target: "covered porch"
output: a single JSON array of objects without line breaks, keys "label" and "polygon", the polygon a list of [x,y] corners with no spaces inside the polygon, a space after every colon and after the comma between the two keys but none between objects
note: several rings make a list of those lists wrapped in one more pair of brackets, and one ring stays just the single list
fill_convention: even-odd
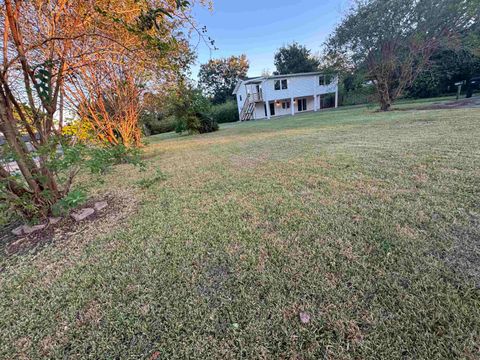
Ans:
[{"label": "covered porch", "polygon": [[[291,97],[289,98],[279,99],[262,102],[264,110],[263,116],[267,118],[290,115],[293,116],[297,114],[314,111],[318,111],[327,108],[331,108],[338,107],[338,97],[335,92],[330,94],[324,94],[313,96]],[[256,114],[258,119],[258,108],[257,106]]]}]

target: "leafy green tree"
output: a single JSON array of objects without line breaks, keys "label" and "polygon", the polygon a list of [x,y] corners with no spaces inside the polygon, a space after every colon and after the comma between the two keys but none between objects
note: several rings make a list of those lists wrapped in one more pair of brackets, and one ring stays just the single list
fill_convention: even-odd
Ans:
[{"label": "leafy green tree", "polygon": [[434,53],[443,46],[454,43],[459,35],[478,24],[480,0],[461,0],[358,0],[326,43],[329,53],[341,52],[348,55],[357,69],[363,68],[376,87],[378,99],[382,110],[388,111],[393,103],[406,89],[412,85],[419,75],[431,66],[431,59]]},{"label": "leafy green tree", "polygon": [[312,57],[311,51],[304,46],[297,43],[298,42],[293,42],[293,43],[282,47],[275,52],[274,61],[278,74],[290,74],[319,71],[320,61],[313,56]]},{"label": "leafy green tree", "polygon": [[239,78],[243,78],[246,77],[249,69],[249,63],[246,55],[242,55],[238,56],[232,56],[227,58],[217,59],[212,59],[207,63],[201,65],[198,77],[199,79],[199,86],[212,100],[213,104],[218,104],[223,103],[230,99],[234,99],[233,94],[232,94]]},{"label": "leafy green tree", "polygon": [[413,84],[406,90],[409,96],[418,98],[425,97],[430,97],[451,92],[457,88],[453,85],[457,82],[466,81],[467,85],[465,89],[469,98],[472,94],[473,89],[471,86],[470,80],[475,76],[480,74],[480,56],[477,55],[467,47],[462,47],[459,49],[443,49],[437,52],[431,58],[432,66],[420,74]]},{"label": "leafy green tree", "polygon": [[218,130],[218,125],[210,116],[211,103],[203,94],[201,90],[194,87],[190,84],[182,81],[177,90],[171,99],[170,110],[177,120],[176,132],[181,133],[185,131],[191,134],[213,132]]}]

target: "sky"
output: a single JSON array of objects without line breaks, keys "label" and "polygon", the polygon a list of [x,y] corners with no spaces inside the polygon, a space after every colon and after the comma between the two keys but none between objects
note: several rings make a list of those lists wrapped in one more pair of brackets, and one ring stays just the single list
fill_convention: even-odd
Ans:
[{"label": "sky", "polygon": [[214,0],[214,8],[212,13],[207,8],[195,7],[193,14],[200,26],[206,26],[209,36],[215,40],[216,46],[220,50],[212,51],[205,44],[194,41],[198,55],[197,64],[192,67],[192,78],[196,79],[199,71],[199,64],[205,63],[211,58],[219,58],[234,55],[246,54],[250,62],[249,76],[259,76],[265,68],[272,72],[276,70],[273,61],[275,51],[283,45],[296,41],[306,46],[315,54],[320,52],[321,46],[338,23],[348,8],[351,0]]}]

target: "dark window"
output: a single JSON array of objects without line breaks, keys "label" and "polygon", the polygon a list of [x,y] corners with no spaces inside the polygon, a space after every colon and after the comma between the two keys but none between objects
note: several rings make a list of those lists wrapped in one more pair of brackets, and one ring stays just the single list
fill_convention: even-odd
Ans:
[{"label": "dark window", "polygon": [[297,99],[298,110],[299,112],[304,111],[308,110],[307,109],[307,99],[299,99],[298,101]]},{"label": "dark window", "polygon": [[275,80],[274,85],[274,89],[277,90],[283,90],[288,89],[288,82],[285,78],[284,80]]},{"label": "dark window", "polygon": [[242,101],[242,95],[239,96],[240,101]]},{"label": "dark window", "polygon": [[286,101],[282,102],[282,108],[285,109],[290,109],[290,101]]},{"label": "dark window", "polygon": [[324,94],[320,95],[320,101],[321,109],[328,108],[333,108],[335,105],[335,94]]},{"label": "dark window", "polygon": [[329,85],[332,81],[332,77],[329,75],[321,75],[319,78],[319,85],[324,86]]},{"label": "dark window", "polygon": [[271,116],[274,116],[275,114],[275,103],[271,103],[269,104],[270,106],[270,112]]}]

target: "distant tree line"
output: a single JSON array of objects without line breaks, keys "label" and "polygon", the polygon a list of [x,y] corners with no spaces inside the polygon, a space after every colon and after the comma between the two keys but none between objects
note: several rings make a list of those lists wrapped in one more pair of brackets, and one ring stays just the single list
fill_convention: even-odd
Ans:
[{"label": "distant tree line", "polygon": [[326,43],[325,66],[342,74],[344,78],[362,77],[374,85],[378,102],[384,111],[389,110],[396,99],[407,94],[415,96],[431,96],[448,90],[454,80],[469,80],[478,69],[479,30],[480,0],[369,0],[355,2],[349,12],[335,30]]},{"label": "distant tree line", "polygon": [[[341,75],[341,94],[347,99],[353,94],[360,95],[360,102],[372,98],[379,103],[382,110],[387,111],[399,97],[431,97],[455,91],[454,83],[464,81],[467,96],[471,96],[473,91],[472,78],[480,74],[480,0],[356,0],[349,11],[326,41],[321,56],[315,55],[305,46],[295,42],[280,47],[274,55],[275,75],[320,71]],[[212,60],[202,65],[199,75],[199,86],[214,104],[234,101],[233,90],[238,79],[246,77],[249,68],[247,57],[243,56]]]}]

